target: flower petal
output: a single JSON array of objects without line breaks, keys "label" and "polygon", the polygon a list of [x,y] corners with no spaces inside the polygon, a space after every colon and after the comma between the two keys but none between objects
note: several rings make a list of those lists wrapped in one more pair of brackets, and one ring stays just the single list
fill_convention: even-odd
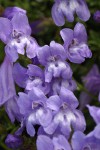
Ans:
[{"label": "flower petal", "polygon": [[61,10],[60,8],[59,10],[59,5],[56,3],[55,3],[52,8],[52,17],[54,21],[57,26],[63,26],[65,22],[64,16]]},{"label": "flower petal", "polygon": [[60,93],[60,97],[63,101],[63,102],[67,103],[67,105],[73,109],[74,108],[78,107],[78,103],[79,104],[77,99],[72,91],[68,90],[69,89],[62,88],[61,92]]},{"label": "flower petal", "polygon": [[87,35],[86,30],[84,25],[80,23],[77,23],[74,28],[74,38],[78,39],[78,41],[79,43],[84,42],[86,43],[87,41]]},{"label": "flower petal", "polygon": [[[58,57],[58,59],[63,60],[61,61],[66,60],[66,52],[64,48],[61,44],[54,42],[56,41],[51,41],[50,45],[50,49],[52,56],[56,57],[54,56]],[[59,57],[60,57],[61,58],[59,58]]]},{"label": "flower petal", "polygon": [[16,83],[21,87],[25,88],[26,86],[26,82],[28,78],[28,77],[27,73],[26,75],[27,69],[23,67],[18,63],[15,63],[13,69],[13,76]]},{"label": "flower petal", "polygon": [[39,62],[43,65],[46,65],[49,57],[50,57],[50,49],[48,45],[45,45],[45,46],[38,48],[38,53],[37,54]]},{"label": "flower petal", "polygon": [[59,135],[58,137],[53,137],[53,142],[55,149],[60,149],[67,150],[71,150],[71,147],[67,140],[63,135]]},{"label": "flower petal", "polygon": [[90,115],[91,115],[96,123],[96,124],[100,123],[100,108],[95,106],[91,106],[87,105],[87,106],[89,110]]},{"label": "flower petal", "polygon": [[90,12],[85,1],[86,0],[79,0],[79,4],[80,3],[76,9],[76,12],[78,16],[81,20],[86,21],[90,18]]},{"label": "flower petal", "polygon": [[18,14],[17,12],[16,16],[15,14],[11,21],[13,26],[13,30],[24,33],[24,34],[29,35],[31,34],[31,29],[28,22],[27,16],[24,14],[19,12]]},{"label": "flower petal", "polygon": [[10,20],[6,18],[0,17],[0,39],[5,43],[7,43],[10,38],[11,32],[12,34],[12,28],[13,30],[12,25]]},{"label": "flower petal", "polygon": [[71,43],[73,38],[73,30],[68,28],[65,28],[61,30],[60,33],[61,36],[64,42],[64,46],[66,50]]},{"label": "flower petal", "polygon": [[47,136],[43,135],[39,135],[37,139],[36,146],[37,144],[37,150],[54,150],[53,144],[51,139]]},{"label": "flower petal", "polygon": [[7,55],[4,60],[4,61],[0,67],[0,105],[2,105],[7,101],[12,98],[16,95],[14,82],[12,73],[13,65],[12,64],[7,57]]},{"label": "flower petal", "polygon": [[58,111],[62,103],[62,102],[58,95],[56,95],[49,97],[49,99],[45,102],[47,103],[47,107],[48,107],[52,110]]},{"label": "flower petal", "polygon": [[82,146],[83,147],[85,136],[81,131],[78,131],[74,132],[74,133],[72,137],[72,143],[71,141],[72,145],[73,150],[81,150]]}]

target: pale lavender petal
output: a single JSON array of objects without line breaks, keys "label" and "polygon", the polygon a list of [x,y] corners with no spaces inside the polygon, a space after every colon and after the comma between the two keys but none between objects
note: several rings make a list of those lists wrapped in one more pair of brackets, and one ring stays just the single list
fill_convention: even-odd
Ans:
[{"label": "pale lavender petal", "polygon": [[2,105],[7,101],[12,98],[16,95],[14,82],[12,73],[13,67],[12,63],[11,63],[7,57],[7,55],[4,60],[4,61],[0,67],[0,105]]},{"label": "pale lavender petal", "polygon": [[67,89],[63,88],[62,89],[60,93],[60,97],[63,101],[63,102],[67,103],[67,105],[73,109],[74,108],[78,107],[79,103],[73,92]]},{"label": "pale lavender petal", "polygon": [[91,115],[96,123],[96,124],[100,123],[100,108],[95,106],[91,106],[87,105],[87,106],[89,110],[90,115]]},{"label": "pale lavender petal", "polygon": [[29,114],[32,109],[32,100],[31,102],[27,94],[21,92],[17,94],[19,94],[19,97],[17,103],[19,107],[20,111],[20,112],[22,115],[26,115]]},{"label": "pale lavender petal", "polygon": [[61,36],[64,42],[64,46],[66,50],[71,43],[73,38],[73,30],[68,28],[65,28],[61,30],[60,33]]},{"label": "pale lavender petal", "polygon": [[32,137],[34,137],[35,133],[35,130],[33,124],[29,121],[27,121],[26,124],[26,129],[28,134]]},{"label": "pale lavender petal", "polygon": [[32,58],[36,57],[37,53],[37,50],[39,46],[38,45],[35,39],[33,38],[28,39],[31,41],[28,43],[27,44],[26,50],[27,56],[28,58]]},{"label": "pale lavender petal", "polygon": [[90,16],[90,12],[85,1],[86,0],[79,0],[79,4],[77,8],[76,7],[76,12],[78,16],[81,20],[85,21],[89,20]]},{"label": "pale lavender petal", "polygon": [[38,48],[38,50],[37,54],[39,62],[43,65],[46,65],[47,63],[48,58],[51,56],[50,51],[50,49],[48,45],[45,45],[45,46]]},{"label": "pale lavender petal", "polygon": [[[85,27],[82,23],[77,23],[74,28],[74,38],[78,39],[79,44],[80,43],[83,42],[87,42],[87,33]],[[69,36],[68,35],[68,37],[69,37]]]},{"label": "pale lavender petal", "polygon": [[27,70],[26,68],[22,67],[19,63],[15,63],[13,69],[13,73],[14,81],[21,87],[25,88],[26,86],[26,82],[28,79],[28,75],[26,74]]},{"label": "pale lavender petal", "polygon": [[74,132],[74,133],[72,137],[72,141],[71,139],[72,143],[71,141],[72,145],[73,150],[82,150],[82,149],[84,142],[85,136],[81,131],[78,131]]},{"label": "pale lavender petal", "polygon": [[29,64],[28,67],[27,74],[30,76],[34,77],[38,77],[43,78],[43,72],[41,68],[35,65]]},{"label": "pale lavender petal", "polygon": [[33,87],[33,88],[28,94],[28,95],[30,99],[31,100],[37,102],[38,101],[39,102],[40,100],[40,104],[42,101],[43,105],[45,103],[47,99],[43,92],[44,91],[42,91],[38,88],[37,87]]},{"label": "pale lavender petal", "polygon": [[72,121],[72,125],[75,131],[78,130],[83,132],[86,128],[86,124],[85,119],[81,111],[77,110],[76,111],[75,109],[74,114],[76,118],[76,120]]},{"label": "pale lavender petal", "polygon": [[14,98],[9,99],[9,101],[7,101],[4,105],[6,111],[8,116],[9,116],[10,119],[13,124],[16,118],[19,122],[20,121],[22,120],[22,115],[20,113],[19,108],[17,102],[17,97],[12,97]]},{"label": "pale lavender petal", "polygon": [[10,38],[12,31],[13,27],[12,29],[12,25],[9,19],[1,17],[0,18],[0,39],[5,43],[7,43]]},{"label": "pale lavender petal", "polygon": [[63,79],[71,80],[70,79],[72,78],[72,74],[73,74],[72,70],[70,66],[67,62],[63,63],[65,62],[59,62],[59,67],[61,70],[61,75]]},{"label": "pale lavender petal", "polygon": [[16,49],[10,45],[6,45],[5,48],[5,52],[7,56],[11,62],[15,62],[18,58],[18,54]]},{"label": "pale lavender petal", "polygon": [[70,47],[67,53],[67,56],[70,61],[74,63],[78,63],[79,64],[85,61],[85,58],[91,58],[92,57],[92,53],[87,44],[83,43],[81,44],[77,45],[79,46],[74,46]]},{"label": "pale lavender petal", "polygon": [[[70,123],[69,123],[67,119],[67,121],[63,120],[59,125],[59,127],[61,131],[61,133],[67,137],[67,140],[69,138],[71,131]],[[73,114],[67,114],[68,116],[65,118],[69,119],[67,117],[71,117],[71,115]],[[73,118],[71,118],[71,119],[72,119]]]},{"label": "pale lavender petal", "polygon": [[60,149],[67,150],[71,150],[71,147],[67,140],[63,135],[59,135],[58,137],[53,137],[53,142],[55,149]]},{"label": "pale lavender petal", "polygon": [[66,60],[66,52],[64,48],[61,44],[57,43],[54,41],[53,40],[50,44],[50,47],[51,55],[55,57],[55,56],[59,59],[63,61],[64,60]]},{"label": "pale lavender petal", "polygon": [[50,83],[52,79],[53,75],[53,71],[48,69],[48,67],[46,67],[45,70],[45,82]]},{"label": "pale lavender petal", "polygon": [[52,17],[54,21],[57,26],[63,26],[65,22],[64,16],[62,11],[61,10],[60,8],[59,10],[59,4],[55,3],[52,8]]},{"label": "pale lavender petal", "polygon": [[40,124],[44,127],[46,127],[51,123],[52,119],[52,113],[49,109],[45,109],[41,108],[37,110],[36,113],[36,117],[37,117]]},{"label": "pale lavender petal", "polygon": [[36,146],[37,144],[37,150],[54,150],[54,147],[51,139],[47,136],[43,135],[39,135],[37,139]]},{"label": "pale lavender petal", "polygon": [[22,13],[18,13],[15,15],[14,16],[11,21],[13,26],[13,30],[24,33],[24,34],[29,35],[31,34],[31,29],[29,25],[28,20],[26,15]]},{"label": "pale lavender petal", "polygon": [[46,103],[47,103],[47,108],[48,106],[51,110],[55,110],[55,111],[59,110],[60,106],[62,105],[62,101],[59,97],[58,95],[56,95],[49,97],[49,98]]},{"label": "pale lavender petal", "polygon": [[15,14],[18,14],[19,12],[25,14],[26,14],[26,11],[24,9],[17,7],[7,7],[4,11],[3,16],[11,20]]},{"label": "pale lavender petal", "polygon": [[48,134],[52,135],[54,133],[58,126],[58,123],[53,121],[50,123],[51,124],[46,127],[44,127],[44,131]]},{"label": "pale lavender petal", "polygon": [[100,123],[95,127],[94,132],[94,136],[98,139],[100,140]]}]

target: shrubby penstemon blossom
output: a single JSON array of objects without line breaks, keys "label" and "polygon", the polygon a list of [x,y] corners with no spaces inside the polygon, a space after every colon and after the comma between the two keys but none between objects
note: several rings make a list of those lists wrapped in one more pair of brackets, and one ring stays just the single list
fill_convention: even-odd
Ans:
[{"label": "shrubby penstemon blossom", "polygon": [[46,107],[46,102],[47,98],[46,97],[42,91],[35,87],[35,89],[34,87],[31,91],[30,90],[28,94],[22,93],[21,92],[19,93],[18,104],[20,112],[23,116],[24,120],[23,118],[22,123],[23,124],[21,128],[18,130],[22,131],[23,127],[27,126],[26,127],[27,132],[30,136],[34,136],[35,134],[35,130],[33,126],[37,124],[39,125],[46,126],[51,122],[52,118],[52,113],[50,109]]},{"label": "shrubby penstemon blossom", "polygon": [[[1,105],[5,104],[4,105],[6,112],[13,123],[16,120],[20,123],[21,127],[16,131],[14,135],[8,135],[8,136],[5,142],[8,147],[13,148],[19,147],[21,142],[19,135],[26,129],[27,133],[31,137],[35,136],[35,125],[39,126],[37,142],[37,150],[71,150],[71,144],[70,139],[74,137],[72,135],[76,130],[76,133],[83,133],[86,127],[85,119],[81,111],[78,110],[79,103],[73,92],[77,86],[75,82],[72,77],[73,72],[67,60],[76,63],[81,63],[85,61],[85,58],[90,58],[92,55],[90,50],[87,44],[87,34],[84,25],[78,22],[73,30],[68,28],[62,29],[60,33],[64,42],[63,46],[60,44],[53,41],[50,42],[50,46],[46,45],[42,46],[39,46],[35,39],[31,37],[31,29],[26,15],[26,11],[17,7],[11,7],[7,8],[4,14],[5,18],[3,17],[0,18],[0,39],[6,44],[5,49],[6,56],[4,61],[0,69],[0,89],[1,87],[0,99]],[[90,14],[85,1],[83,0],[69,0],[71,1],[63,0],[55,0],[55,3],[52,9],[52,15],[54,20],[57,25],[63,25],[65,21],[64,16],[66,16],[68,21],[74,21],[74,12],[76,12],[80,19],[85,21],[89,19]],[[27,55],[27,57],[31,59],[32,63],[25,68],[18,63],[14,63],[18,58],[18,54]],[[16,82],[18,86],[23,88],[23,92],[18,92],[18,96],[16,94],[14,82]],[[93,130],[93,138],[99,139],[99,136]],[[99,131],[99,127],[97,125],[96,131]],[[5,59],[9,57],[9,61]],[[9,82],[11,79],[11,87]],[[2,73],[5,73],[4,77]],[[73,141],[72,146],[73,148]]]},{"label": "shrubby penstemon blossom", "polygon": [[72,92],[69,90],[62,89],[62,90],[59,95],[60,96],[56,95],[52,96],[47,100],[47,107],[51,109],[52,110],[54,114],[52,122],[45,128],[44,129],[45,132],[49,134],[53,134],[58,127],[59,131],[61,131],[61,133],[68,137],[69,137],[71,130],[71,126],[74,130],[78,130],[83,131],[85,130],[85,120],[83,114],[78,110],[76,108],[78,105],[78,101],[76,97],[74,96],[73,92]]},{"label": "shrubby penstemon blossom", "polygon": [[52,17],[54,21],[57,26],[61,26],[64,25],[65,21],[65,17],[69,22],[73,22],[74,20],[74,15],[75,11],[76,13],[81,20],[86,21],[90,18],[90,13],[86,3],[85,0],[55,0],[55,2],[52,8]]},{"label": "shrubby penstemon blossom", "polygon": [[71,62],[80,64],[81,63],[85,61],[85,58],[91,58],[92,56],[92,54],[87,44],[87,35],[86,30],[83,24],[79,23],[77,23],[74,28],[74,30],[67,28],[62,29],[60,32],[61,36],[64,41],[64,45],[63,45],[66,51],[67,55],[67,57]]},{"label": "shrubby penstemon blossom", "polygon": [[40,63],[44,66],[45,66],[45,82],[49,82],[47,83],[51,82],[52,78],[55,77],[60,77],[64,79],[71,79],[72,75],[72,71],[68,63],[65,61],[67,57],[66,56],[66,52],[62,45],[58,43],[57,43],[54,41],[53,40],[50,44],[50,46],[46,45],[42,47],[38,48],[37,56]]},{"label": "shrubby penstemon blossom", "polygon": [[[45,94],[49,93],[50,89],[50,85],[47,83],[45,83],[44,73],[42,69],[39,67],[35,65],[31,64],[28,65],[28,69],[23,67],[18,63],[15,63],[13,69],[13,74],[15,82],[20,86],[20,87],[25,88],[26,91],[30,91],[31,90],[35,87],[37,87],[42,90]],[[18,71],[19,69],[19,73]]]},{"label": "shrubby penstemon blossom", "polygon": [[26,14],[23,13],[19,11],[20,12],[15,13],[11,20],[10,20],[7,18],[0,17],[0,39],[6,44],[8,44],[5,47],[5,52],[6,54],[12,62],[16,61],[18,58],[18,53],[24,55],[25,53],[25,48],[26,50],[27,57],[32,58],[34,58],[36,55],[36,49],[38,46],[38,45],[35,39],[30,36],[31,32],[31,28],[30,28]]}]

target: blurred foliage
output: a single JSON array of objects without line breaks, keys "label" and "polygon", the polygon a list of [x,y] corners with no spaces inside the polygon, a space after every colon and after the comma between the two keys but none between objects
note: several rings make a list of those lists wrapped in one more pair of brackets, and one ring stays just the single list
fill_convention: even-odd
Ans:
[{"label": "blurred foliage", "polygon": [[[38,41],[39,45],[49,44],[51,40],[54,40],[60,43],[63,43],[59,33],[62,28],[66,27],[73,28],[77,21],[79,21],[83,23],[86,27],[88,34],[88,43],[91,50],[93,54],[93,56],[91,59],[87,59],[85,62],[80,65],[71,63],[71,66],[73,70],[74,74],[74,78],[77,82],[80,85],[76,94],[77,98],[79,96],[80,92],[84,90],[84,86],[82,84],[81,78],[91,69],[94,63],[96,63],[99,67],[100,65],[100,24],[96,23],[93,19],[93,15],[95,11],[100,9],[100,1],[98,0],[97,1],[91,0],[87,0],[88,5],[91,12],[91,17],[89,21],[85,23],[79,20],[77,16],[74,22],[69,24],[66,20],[66,24],[62,27],[57,27],[54,23],[51,17],[51,9],[54,2],[53,0],[0,0],[0,15],[1,17],[6,7],[17,6],[22,8],[26,10],[27,11],[27,15],[29,19],[30,24],[35,22],[33,21],[39,21],[41,22],[34,27],[36,28],[32,28],[33,32],[32,36]],[[14,131],[18,128],[19,124],[16,122],[15,124],[11,124],[11,123],[3,107],[1,107],[0,110],[0,150],[9,150],[4,143],[4,141],[8,133],[14,133]],[[22,150],[35,150],[35,138],[31,138],[25,133],[23,133],[24,145],[19,149]],[[87,108],[84,112],[86,117],[87,123],[87,133],[91,129],[93,129],[94,125],[95,125],[92,119],[91,120],[89,115],[87,116],[88,110],[87,112]],[[4,58],[4,45],[1,41],[0,44],[0,64],[1,64]],[[30,62],[26,57],[20,56],[19,61],[25,66]],[[95,104],[98,105],[94,98],[93,99],[93,103],[95,100]],[[17,86],[17,92],[20,90]],[[35,33],[35,30],[40,31]]]}]

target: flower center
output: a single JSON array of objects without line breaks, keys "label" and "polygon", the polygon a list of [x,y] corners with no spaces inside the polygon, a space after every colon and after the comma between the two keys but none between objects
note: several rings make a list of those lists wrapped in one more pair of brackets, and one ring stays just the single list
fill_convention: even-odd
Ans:
[{"label": "flower center", "polygon": [[76,2],[74,1],[76,0],[71,0],[70,2],[70,6],[69,6],[71,10],[72,11],[73,11],[80,5]]},{"label": "flower center", "polygon": [[32,105],[32,109],[34,109],[38,107],[39,105],[39,103],[35,102],[33,102]]},{"label": "flower center", "polygon": [[17,32],[15,29],[12,34],[12,38],[18,39],[21,35],[22,37],[22,33],[21,32]]},{"label": "flower center", "polygon": [[50,62],[54,62],[58,60],[58,57],[56,56],[50,56],[48,61]]}]

